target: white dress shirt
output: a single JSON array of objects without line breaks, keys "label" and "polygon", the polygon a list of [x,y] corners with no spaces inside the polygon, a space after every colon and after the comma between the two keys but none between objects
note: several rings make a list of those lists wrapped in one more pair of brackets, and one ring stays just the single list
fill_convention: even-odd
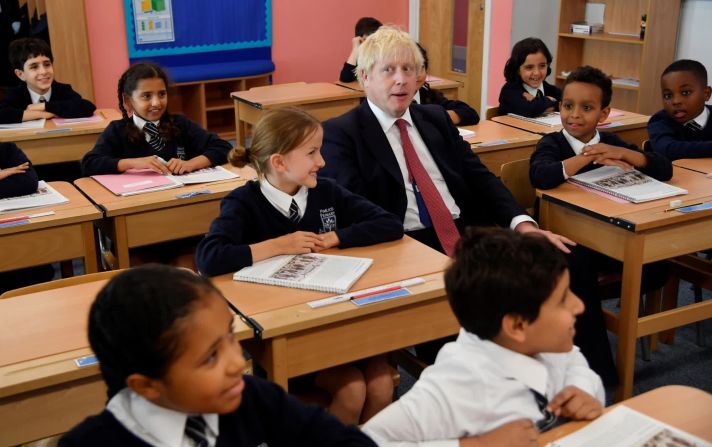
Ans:
[{"label": "white dress shirt", "polygon": [[709,111],[707,107],[705,106],[700,114],[692,120],[691,120],[684,124],[686,124],[692,121],[693,121],[700,125],[702,129],[704,129],[707,123],[709,115]]},{"label": "white dress shirt", "polygon": [[[134,123],[139,129],[139,130],[143,130],[143,128],[147,121],[142,118],[136,114],[135,113],[132,115],[132,119]],[[146,131],[145,134],[145,141],[150,142],[151,137]],[[158,127],[160,123],[160,119],[159,121],[152,121],[152,123]]]},{"label": "white dress shirt", "polygon": [[[127,430],[149,444],[160,447],[194,447],[194,442],[184,434],[185,425],[188,418],[187,414],[165,408],[154,404],[140,396],[128,388],[124,388],[108,402],[107,409]],[[209,447],[214,447],[219,433],[218,414],[203,414],[202,416],[206,423],[206,437]]]},{"label": "white dress shirt", "polygon": [[41,95],[37,93],[33,90],[31,88],[27,87],[31,98],[32,103],[35,104],[39,103],[41,97],[44,97],[45,101],[49,102],[51,95],[52,91],[51,86],[46,93]]},{"label": "white dress shirt", "polygon": [[306,205],[307,207],[308,189],[306,186],[302,186],[294,196],[288,194],[274,187],[266,178],[262,178],[259,182],[260,186],[260,190],[269,202],[282,214],[286,217],[290,215],[289,211],[292,199],[294,199],[298,206],[300,219],[304,216]]},{"label": "white dress shirt", "polygon": [[525,418],[538,422],[543,416],[530,389],[536,390],[550,400],[566,386],[573,385],[592,395],[604,406],[604,391],[600,377],[589,368],[585,359],[576,347],[568,353],[545,353],[531,357],[509,350],[461,329],[457,341],[446,344],[440,351],[434,364],[424,370],[420,378],[406,394],[368,421],[362,429],[380,446],[401,446],[456,447],[460,438],[483,434],[515,420]]},{"label": "white dress shirt", "polygon": [[537,96],[537,92],[541,90],[542,96],[546,96],[545,92],[544,91],[544,82],[542,81],[538,88],[534,88],[525,83],[522,83],[523,86],[526,92],[535,97]]},{"label": "white dress shirt", "polygon": [[[416,153],[423,166],[430,176],[436,188],[440,193],[446,206],[454,219],[460,218],[460,210],[451,194],[439,169],[413,122],[409,109],[399,118],[394,118],[387,114],[371,101],[367,99],[369,106],[375,115],[385,134],[397,161],[402,175],[406,193],[407,205],[404,221],[404,228],[406,232],[424,228],[420,220],[418,208],[412,183],[409,178],[406,162],[400,136],[400,132],[394,122],[398,119],[403,119],[408,123],[407,131]],[[509,226],[513,230],[520,222],[529,221],[536,225],[535,221],[528,215],[514,216]]]},{"label": "white dress shirt", "polygon": [[[597,129],[595,132],[595,135],[593,137],[588,143],[584,143],[579,140],[571,135],[564,129],[562,129],[562,133],[576,155],[580,155],[585,147],[599,143],[600,143],[600,135]],[[569,177],[566,172],[563,160],[562,163],[562,168],[564,179],[568,179]]]}]

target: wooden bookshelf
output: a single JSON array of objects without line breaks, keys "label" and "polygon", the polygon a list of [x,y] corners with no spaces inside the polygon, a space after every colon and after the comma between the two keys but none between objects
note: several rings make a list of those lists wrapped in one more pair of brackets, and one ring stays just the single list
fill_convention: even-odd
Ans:
[{"label": "wooden bookshelf", "polygon": [[172,113],[181,113],[204,128],[216,133],[223,139],[234,139],[236,132],[234,108],[233,101],[230,96],[230,92],[248,90],[253,87],[269,85],[271,73],[261,75],[180,83],[176,83],[171,86],[170,99]]},{"label": "wooden bookshelf", "polygon": [[[604,32],[588,35],[570,33],[570,23],[585,20],[586,0],[560,0],[558,39],[556,62],[556,82],[560,87],[566,78],[561,74],[582,65],[595,66],[614,78],[639,78],[639,86],[614,84],[612,107],[650,115],[662,108],[659,78],[664,68],[674,60],[680,5],[680,0],[589,0],[589,3],[605,3]],[[648,15],[645,37],[640,39],[640,19],[643,14]]]}]

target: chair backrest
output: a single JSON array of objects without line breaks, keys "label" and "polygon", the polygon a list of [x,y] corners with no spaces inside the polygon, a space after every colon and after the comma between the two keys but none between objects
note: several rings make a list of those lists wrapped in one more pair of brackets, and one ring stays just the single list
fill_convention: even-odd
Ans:
[{"label": "chair backrest", "polygon": [[650,143],[650,141],[646,139],[645,141],[644,139],[641,145],[641,149],[644,151],[649,151],[652,149]]},{"label": "chair backrest", "polygon": [[524,208],[528,210],[532,210],[535,204],[536,198],[536,193],[535,189],[531,184],[529,177],[529,168],[530,160],[528,158],[518,160],[506,163],[501,166],[501,172],[500,177],[502,181],[512,194],[517,202]]},{"label": "chair backrest", "polygon": [[485,114],[486,119],[489,120],[493,118],[494,117],[499,116],[499,107],[497,106],[495,107],[488,107]]},{"label": "chair backrest", "polygon": [[10,290],[0,295],[0,299],[5,299],[37,292],[56,289],[99,280],[109,279],[123,271],[124,270],[112,270],[103,272],[93,273],[41,283],[16,289]]}]

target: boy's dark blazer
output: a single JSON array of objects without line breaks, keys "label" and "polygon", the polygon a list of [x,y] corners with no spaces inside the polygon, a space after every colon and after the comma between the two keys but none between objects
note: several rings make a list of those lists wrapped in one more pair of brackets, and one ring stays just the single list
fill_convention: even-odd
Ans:
[{"label": "boy's dark blazer", "polygon": [[[71,85],[53,81],[51,89],[52,93],[49,101],[45,102],[45,110],[63,118],[78,118],[91,116],[96,108],[94,104],[87,100],[82,98],[79,94],[72,89]],[[26,83],[6,90],[4,101],[0,104],[0,123],[17,123],[22,122],[23,113],[27,106],[32,103],[31,97]]]},{"label": "boy's dark blazer", "polygon": [[[338,183],[355,193],[360,194],[403,220],[407,205],[404,183],[396,158],[384,132],[368,104],[365,100],[361,105],[342,115],[324,123],[324,141],[321,152],[327,164],[320,173],[336,179]],[[526,214],[500,180],[486,168],[472,151],[469,144],[463,140],[442,107],[435,105],[420,105],[414,104],[409,107],[412,119],[443,176],[449,190],[460,209],[460,222],[465,225],[487,225],[498,224],[507,228],[514,216]]]}]

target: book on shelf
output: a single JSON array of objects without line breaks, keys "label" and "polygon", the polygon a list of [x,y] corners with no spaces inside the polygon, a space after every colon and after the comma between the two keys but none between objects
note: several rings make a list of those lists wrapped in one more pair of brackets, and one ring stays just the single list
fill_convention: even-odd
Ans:
[{"label": "book on shelf", "polygon": [[615,77],[611,79],[611,80],[614,85],[620,85],[634,87],[639,87],[640,83],[639,79],[635,78],[615,78]]},{"label": "book on shelf", "polygon": [[190,184],[214,182],[238,178],[238,175],[220,166],[207,168],[181,175],[163,175],[147,169],[139,170],[130,170],[121,174],[96,175],[91,177],[116,195],[127,196],[170,189]]},{"label": "book on shelf", "polygon": [[560,116],[559,112],[552,112],[536,117],[528,117],[511,113],[507,115],[517,119],[518,119],[549,127],[557,127],[562,125]]},{"label": "book on shelf", "polygon": [[69,200],[44,181],[39,181],[37,192],[27,195],[0,199],[0,214],[26,209],[30,209],[59,204],[68,203]]},{"label": "book on shelf", "polygon": [[577,34],[587,34],[602,33],[604,29],[603,23],[589,23],[585,21],[580,21],[578,22],[573,22],[570,26],[570,32]]},{"label": "book on shelf", "polygon": [[618,166],[604,166],[593,170],[572,176],[568,181],[618,197],[634,203],[640,203],[678,195],[688,194],[687,190],[661,182],[634,169],[627,172]]},{"label": "book on shelf", "polygon": [[694,447],[712,447],[712,444],[697,437],[623,405],[619,405],[598,418],[583,428],[548,444],[547,447],[580,447],[597,446],[620,447]]},{"label": "book on shelf", "polygon": [[255,263],[236,272],[233,276],[234,280],[270,285],[303,289],[342,294],[347,292],[372,264],[373,259],[354,257],[311,253],[298,255],[281,255]]}]

